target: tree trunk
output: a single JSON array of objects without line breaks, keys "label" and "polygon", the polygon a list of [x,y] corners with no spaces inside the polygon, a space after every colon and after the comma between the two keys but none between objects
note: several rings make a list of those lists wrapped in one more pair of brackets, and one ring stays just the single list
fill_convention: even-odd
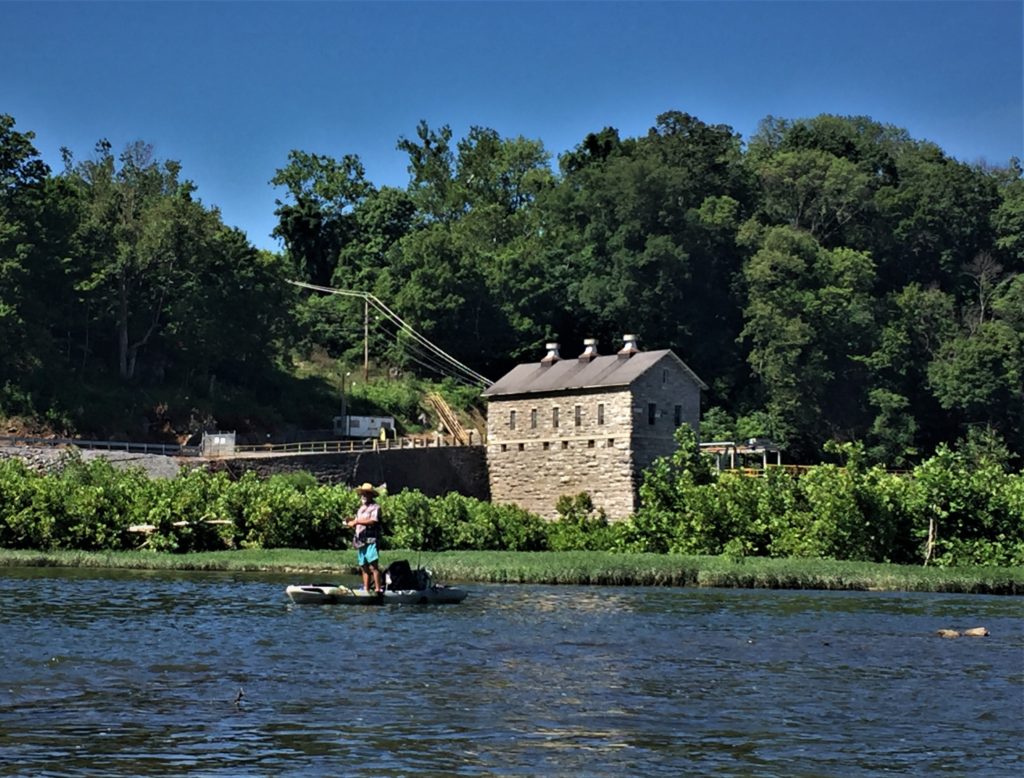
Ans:
[{"label": "tree trunk", "polygon": [[932,557],[937,536],[937,528],[934,516],[929,519],[929,526],[925,552],[924,565],[926,567]]}]

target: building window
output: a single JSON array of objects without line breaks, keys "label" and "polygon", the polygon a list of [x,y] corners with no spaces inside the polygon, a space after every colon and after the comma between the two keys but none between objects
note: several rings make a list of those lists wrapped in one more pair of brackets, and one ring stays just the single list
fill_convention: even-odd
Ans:
[{"label": "building window", "polygon": [[649,426],[655,424],[656,416],[656,412],[657,408],[655,403],[648,403],[647,408],[648,422]]},{"label": "building window", "polygon": [[599,403],[597,407],[597,424],[602,426],[605,422],[605,406],[603,403]]},{"label": "building window", "polygon": [[662,379],[663,385],[667,383],[668,375],[668,371],[663,369],[662,374]]},{"label": "building window", "polygon": [[501,452],[506,452],[507,450],[507,444],[504,444],[504,443],[500,445],[500,448]]},{"label": "building window", "polygon": [[521,442],[519,443],[518,444],[518,451],[524,451],[525,449],[525,444]]},{"label": "building window", "polygon": [[559,426],[559,408],[555,406],[552,410],[552,427],[556,430]]},{"label": "building window", "polygon": [[574,409],[574,424],[576,428],[580,427],[582,423],[582,413],[580,405],[576,405]]},{"label": "building window", "polygon": [[536,429],[538,421],[538,412],[536,408],[531,410],[531,429]]},{"label": "building window", "polygon": [[516,410],[511,410],[509,414],[509,427],[512,431],[516,429],[516,420],[517,414]]},{"label": "building window", "polygon": [[569,441],[565,440],[564,439],[561,443],[562,450],[563,449],[564,450],[569,448]]},{"label": "building window", "polygon": [[676,428],[682,425],[682,405],[674,405],[674,421]]},{"label": "building window", "polygon": [[545,440],[542,444],[542,448],[546,451],[550,449],[550,442]]},{"label": "building window", "polygon": [[594,448],[595,446],[595,442],[593,439],[589,440],[588,441],[588,448]]},{"label": "building window", "polygon": [[610,437],[607,441],[607,447],[610,448],[614,448],[615,444],[615,439]]}]

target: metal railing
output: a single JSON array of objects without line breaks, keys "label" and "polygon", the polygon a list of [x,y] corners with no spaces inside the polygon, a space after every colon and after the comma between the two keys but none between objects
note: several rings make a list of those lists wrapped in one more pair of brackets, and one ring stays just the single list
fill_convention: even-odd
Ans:
[{"label": "metal railing", "polygon": [[[289,443],[235,444],[234,454],[306,454],[329,453],[358,453],[375,451],[474,445],[473,436],[470,432],[467,442],[462,442],[457,436],[440,434],[430,437],[402,437],[383,440],[376,438],[293,442]],[[233,456],[226,454],[222,456]]]},{"label": "metal railing", "polygon": [[[467,444],[454,436],[437,434],[431,437],[405,437],[383,440],[377,438],[311,441],[283,443],[249,444],[235,444],[234,451],[221,454],[210,454],[211,458],[228,458],[237,454],[307,454],[330,453],[358,453],[371,451],[462,446]],[[81,449],[94,449],[169,456],[202,456],[201,447],[124,441],[106,441],[48,437],[12,436],[0,436],[0,445],[36,447],[62,447],[71,446]],[[474,445],[473,435],[470,431],[468,445]]]},{"label": "metal railing", "polygon": [[21,436],[0,436],[0,444],[19,446],[54,447],[73,446],[82,449],[95,449],[172,456],[198,456],[200,452],[199,446],[184,446],[176,444],[164,444],[117,441],[104,441],[67,438],[52,438]]}]

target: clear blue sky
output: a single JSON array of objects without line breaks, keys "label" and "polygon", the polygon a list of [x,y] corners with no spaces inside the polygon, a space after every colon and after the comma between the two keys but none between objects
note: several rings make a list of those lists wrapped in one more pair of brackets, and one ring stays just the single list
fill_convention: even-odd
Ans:
[{"label": "clear blue sky", "polygon": [[1024,156],[1024,2],[988,0],[969,2],[385,2],[25,3],[0,1],[0,111],[15,116],[18,130],[36,132],[36,146],[55,169],[60,169],[59,147],[68,146],[79,159],[89,156],[98,139],[109,138],[117,151],[136,138],[152,143],[159,158],[179,159],[205,204],[219,206],[227,223],[244,229],[256,245],[271,249],[276,191],[267,183],[292,148],[333,156],[357,153],[375,185],[406,185],[406,157],[394,147],[400,136],[413,136],[418,120],[450,125],[458,138],[473,124],[541,140],[554,157],[578,144],[587,133],[612,125],[629,137],[645,133],[660,112],[679,109],[710,123],[726,123],[748,139],[766,115],[800,119],[821,113],[862,114],[908,129],[915,138],[931,140],[962,161],[1005,164],[1012,155]]}]

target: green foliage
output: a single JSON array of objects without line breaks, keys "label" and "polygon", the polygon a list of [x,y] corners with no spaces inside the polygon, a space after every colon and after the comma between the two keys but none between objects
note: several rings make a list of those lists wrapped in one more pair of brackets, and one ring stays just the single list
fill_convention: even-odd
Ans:
[{"label": "green foliage", "polygon": [[424,394],[427,390],[428,384],[414,377],[404,376],[396,380],[380,380],[368,382],[354,381],[346,397],[352,413],[369,413],[389,415],[402,419],[415,420],[421,411],[420,405]]},{"label": "green foliage", "polygon": [[[714,541],[706,537],[705,528],[711,528],[715,522],[706,499],[708,492],[702,488],[713,481],[710,458],[701,454],[695,433],[685,424],[674,432],[678,448],[670,457],[659,458],[644,473],[640,489],[641,507],[632,521],[632,551],[667,552],[679,546],[677,530],[681,523],[689,528],[681,533],[686,536],[681,546],[691,549],[705,548]],[[693,550],[692,553],[718,553]]]},{"label": "green foliage", "polygon": [[936,454],[914,470],[913,478],[919,489],[924,509],[914,529],[916,538],[924,545],[929,533],[929,521],[934,523],[934,545],[932,561],[941,566],[969,564],[1024,564],[1024,513],[1020,509],[1021,473],[1008,474],[1002,463],[991,457],[972,462],[967,454],[941,446]]},{"label": "green foliage", "polygon": [[572,496],[563,494],[555,504],[559,519],[551,525],[548,532],[548,547],[554,551],[580,550],[585,551],[605,551],[617,549],[619,537],[613,525],[609,524],[606,514],[601,509],[595,509],[592,499],[587,492]]},{"label": "green foliage", "polygon": [[657,460],[645,474],[641,492],[642,508],[624,526],[628,550],[696,554],[724,554],[732,558],[759,556],[822,558],[899,563],[923,563],[930,526],[934,521],[935,537],[930,562],[945,566],[976,564],[1016,565],[1024,563],[1024,513],[1021,509],[1021,473],[1007,472],[1005,446],[990,434],[974,434],[957,453],[945,447],[908,474],[893,474],[878,466],[867,466],[864,446],[855,444],[832,444],[827,449],[845,459],[845,465],[817,465],[798,476],[780,468],[771,468],[760,478],[729,471],[714,476],[695,466],[691,435],[680,434],[681,450],[671,457]]},{"label": "green foliage", "polygon": [[[559,521],[548,522],[517,507],[496,505],[453,494],[431,499],[414,490],[381,497],[385,547],[425,551],[605,551],[721,555],[737,561],[766,556],[904,563],[923,563],[930,529],[934,540],[929,563],[940,566],[1024,564],[1024,475],[1008,471],[997,439],[977,435],[956,451],[944,447],[906,476],[865,464],[863,447],[846,444],[832,448],[846,458],[845,466],[819,465],[798,476],[773,467],[761,478],[733,472],[713,473],[696,448],[692,431],[679,433],[680,451],[653,464],[640,488],[644,504],[631,520],[611,524],[587,494],[564,496],[558,501]],[[348,487],[317,484],[308,473],[292,473],[261,480],[250,472],[235,480],[199,469],[185,470],[175,479],[149,479],[139,470],[118,470],[100,458],[87,463],[71,456],[59,471],[45,476],[28,470],[19,460],[0,460],[0,547],[16,549],[121,551],[138,547],[178,553],[239,548],[347,549],[352,534],[346,523],[359,506],[356,494]],[[128,531],[131,525],[151,525],[148,536]]]},{"label": "green foliage", "polygon": [[[672,348],[711,385],[706,437],[773,437],[791,461],[815,462],[826,440],[863,440],[868,461],[909,468],[979,423],[998,431],[1013,454],[1024,454],[1024,204],[1021,161],[999,168],[964,164],[902,130],[863,116],[819,116],[795,121],[768,117],[746,147],[733,129],[669,109],[637,138],[607,127],[588,133],[553,166],[543,143],[474,125],[460,139],[449,126],[420,123],[397,144],[410,163],[406,187],[375,187],[354,154],[333,158],[294,149],[269,181],[280,192],[276,213],[284,254],[258,251],[201,199],[178,162],[160,159],[141,141],[119,151],[100,140],[92,157],[53,173],[11,116],[0,116],[0,413],[27,416],[40,425],[104,437],[183,436],[210,424],[245,432],[322,427],[338,407],[338,381],[298,380],[292,373],[316,354],[350,366],[363,357],[362,301],[311,296],[284,283],[294,277],[376,294],[416,329],[473,369],[495,378],[548,340],[559,340],[567,354],[583,337],[598,337],[605,352],[626,331],[638,332],[649,348]],[[370,317],[369,350],[377,375],[431,373],[440,369],[407,331]],[[352,391],[352,408],[383,409],[413,425],[419,412],[410,385],[362,387]]]},{"label": "green foliage", "polygon": [[[618,586],[684,586],[865,591],[898,591],[1024,595],[1024,567],[994,567],[988,566],[944,568],[826,560],[710,557],[573,551],[569,552],[464,551],[460,552],[424,552],[415,559],[443,581]],[[195,552],[187,554],[156,554],[144,551],[110,552],[56,551],[49,552],[0,549],[0,567],[67,567],[112,569],[286,573],[292,575],[322,575],[328,570],[343,574],[355,574],[354,558],[331,551],[284,549]],[[386,550],[381,560],[386,565],[396,557]]]},{"label": "green foliage", "polygon": [[385,518],[386,540],[390,546],[418,550],[464,550],[501,549],[526,551],[546,548],[548,543],[543,520],[515,506],[499,506],[454,494],[432,499],[427,498],[418,491],[411,490],[381,499]]}]

